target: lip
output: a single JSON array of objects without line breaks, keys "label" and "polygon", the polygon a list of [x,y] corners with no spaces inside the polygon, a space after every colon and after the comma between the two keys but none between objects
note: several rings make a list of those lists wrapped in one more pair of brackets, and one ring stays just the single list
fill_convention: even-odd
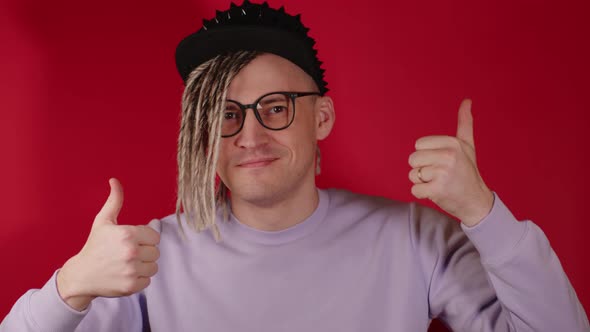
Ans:
[{"label": "lip", "polygon": [[259,159],[246,160],[237,165],[237,167],[250,168],[263,167],[268,165],[277,160],[279,159],[277,158],[257,158]]}]

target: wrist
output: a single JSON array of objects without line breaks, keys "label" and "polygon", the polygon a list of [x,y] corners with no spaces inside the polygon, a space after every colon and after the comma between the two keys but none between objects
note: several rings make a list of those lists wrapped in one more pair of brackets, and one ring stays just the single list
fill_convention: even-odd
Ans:
[{"label": "wrist", "polygon": [[95,297],[83,293],[83,292],[80,288],[76,286],[78,284],[75,277],[70,273],[76,270],[74,260],[75,262],[75,256],[69,259],[58,272],[56,278],[57,288],[58,294],[66,304],[77,311],[84,311]]},{"label": "wrist", "polygon": [[484,218],[488,216],[493,206],[494,199],[494,195],[492,191],[488,189],[489,190],[485,190],[481,200],[482,204],[478,204],[474,212],[471,216],[467,216],[461,219],[462,223],[469,227],[473,227],[480,223]]}]

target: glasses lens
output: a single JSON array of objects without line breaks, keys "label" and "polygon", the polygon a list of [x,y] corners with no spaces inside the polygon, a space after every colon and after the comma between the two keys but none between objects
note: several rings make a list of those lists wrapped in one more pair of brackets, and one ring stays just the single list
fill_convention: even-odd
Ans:
[{"label": "glasses lens", "polygon": [[221,136],[227,136],[235,134],[240,128],[242,125],[243,117],[242,112],[240,108],[235,102],[227,101],[223,116],[222,122]]},{"label": "glasses lens", "polygon": [[264,125],[272,129],[281,129],[287,126],[292,120],[294,112],[293,111],[293,106],[290,98],[283,94],[271,94],[260,100],[258,104],[258,112]]}]

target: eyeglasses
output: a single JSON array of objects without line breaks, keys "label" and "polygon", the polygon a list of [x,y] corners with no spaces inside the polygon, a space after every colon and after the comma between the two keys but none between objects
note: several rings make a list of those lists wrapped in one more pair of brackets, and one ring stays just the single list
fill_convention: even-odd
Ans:
[{"label": "eyeglasses", "polygon": [[233,136],[240,132],[243,127],[247,109],[252,109],[256,118],[261,125],[265,128],[278,131],[286,128],[290,126],[294,119],[295,113],[295,99],[299,97],[314,95],[321,95],[317,92],[271,92],[260,97],[252,104],[245,105],[233,100],[227,100],[223,116],[222,123],[221,136],[225,138]]}]

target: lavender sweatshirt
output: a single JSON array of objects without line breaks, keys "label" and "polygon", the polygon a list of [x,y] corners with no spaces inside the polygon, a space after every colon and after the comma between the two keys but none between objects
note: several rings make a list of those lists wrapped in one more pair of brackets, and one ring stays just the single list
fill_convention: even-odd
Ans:
[{"label": "lavender sweatshirt", "polygon": [[155,331],[426,331],[432,317],[440,317],[455,331],[538,331],[565,332],[590,331],[586,315],[555,254],[541,229],[528,219],[519,223],[495,193],[493,208],[479,224],[470,228],[433,209],[416,204],[360,195],[345,190],[319,190],[319,205],[310,217],[293,227],[277,232],[260,231],[242,224],[232,216],[230,221],[219,224],[223,242],[217,244],[209,232],[197,233],[188,230],[186,241],[179,236],[174,214],[149,224],[161,233],[159,271],[148,288],[132,296],[117,298],[96,298],[84,312],[73,311],[57,293],[55,273],[41,289],[30,290],[19,299],[0,326],[0,332],[18,331]]}]

